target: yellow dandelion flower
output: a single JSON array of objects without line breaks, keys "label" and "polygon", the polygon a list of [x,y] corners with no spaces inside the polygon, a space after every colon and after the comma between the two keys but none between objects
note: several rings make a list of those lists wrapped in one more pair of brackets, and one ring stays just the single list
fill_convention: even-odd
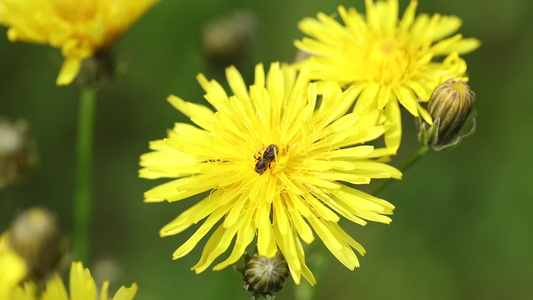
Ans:
[{"label": "yellow dandelion flower", "polygon": [[53,0],[0,0],[0,23],[9,27],[7,34],[10,41],[22,41],[49,45],[60,49],[65,59],[56,82],[59,85],[66,85],[73,81],[80,69],[81,61],[94,55],[100,50],[108,47],[148,9],[159,0],[120,0],[116,1],[100,0],[85,0],[75,1]]},{"label": "yellow dandelion flower", "polygon": [[462,22],[459,17],[421,14],[415,17],[417,1],[412,0],[405,11],[402,19],[398,19],[398,0],[377,1],[365,0],[366,8],[366,18],[353,8],[347,9],[341,5],[338,10],[344,25],[322,13],[317,14],[317,19],[307,18],[299,22],[299,28],[310,37],[295,42],[296,47],[313,56],[297,66],[310,68],[311,79],[320,79],[333,80],[344,86],[349,85],[356,85],[361,91],[358,95],[355,111],[361,114],[375,114],[376,118],[385,116],[386,133],[385,138],[387,145],[392,152],[396,152],[399,146],[401,137],[401,125],[399,103],[414,116],[422,116],[429,124],[433,120],[417,101],[418,97],[427,102],[432,92],[438,85],[452,77],[463,76],[467,68],[466,62],[458,55],[470,52],[479,47],[480,41],[472,38],[464,39],[461,34],[450,35],[457,31]]},{"label": "yellow dandelion flower", "polygon": [[97,298],[97,290],[96,285],[88,269],[84,269],[81,262],[73,262],[70,271],[70,297],[60,276],[56,272],[46,283],[45,290],[38,296],[36,284],[32,282],[26,282],[21,286],[17,286],[11,289],[4,297],[0,297],[3,300],[83,300],[132,300],[137,292],[137,286],[134,282],[131,287],[127,288],[123,286],[117,291],[113,298],[108,298],[108,293],[109,281],[103,283],[99,298]]},{"label": "yellow dandelion flower", "polygon": [[240,73],[233,67],[226,68],[226,76],[233,95],[229,97],[220,84],[199,74],[197,79],[206,93],[205,98],[215,109],[185,101],[175,96],[169,96],[168,101],[198,126],[177,122],[165,139],[151,142],[150,147],[153,151],[141,156],[140,176],[148,179],[177,178],[145,192],[145,202],[179,201],[204,192],[209,194],[160,230],[160,236],[167,236],[177,234],[204,220],[193,235],[173,253],[173,258],[178,259],[188,254],[211,229],[216,228],[206,243],[199,261],[192,269],[198,273],[205,270],[234,243],[233,248],[227,259],[214,266],[215,271],[237,262],[256,236],[258,255],[273,258],[279,251],[284,255],[294,281],[299,285],[302,274],[312,285],[316,281],[305,263],[305,254],[301,241],[312,243],[315,232],[335,257],[351,270],[360,265],[353,249],[361,254],[365,253],[363,247],[346,233],[338,224],[340,216],[363,226],[368,220],[389,224],[394,205],[353,188],[350,184],[368,184],[372,178],[401,178],[401,173],[392,167],[374,160],[379,155],[372,146],[362,144],[383,135],[383,128],[354,113],[348,113],[353,101],[354,87],[344,91],[335,83],[310,83],[305,69],[299,73],[293,68],[281,66],[274,62],[266,75],[262,63],[255,67],[255,82],[248,89]]},{"label": "yellow dandelion flower", "polygon": [[105,300],[111,299],[114,300],[129,300],[133,299],[137,291],[137,286],[134,282],[130,288],[122,287],[117,291],[113,298],[108,298],[108,290],[109,284],[108,280],[103,283],[99,298],[97,298],[97,294],[98,294],[95,282],[90,273],[89,269],[83,267],[82,262],[73,262],[70,271],[70,298],[68,295],[62,280],[59,275],[55,274],[46,284],[46,289],[42,294],[41,300],[96,300],[94,299]]}]

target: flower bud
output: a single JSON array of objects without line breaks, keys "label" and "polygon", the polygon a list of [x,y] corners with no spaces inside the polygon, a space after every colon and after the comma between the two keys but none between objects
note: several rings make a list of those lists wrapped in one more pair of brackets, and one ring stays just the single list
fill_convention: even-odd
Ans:
[{"label": "flower bud", "polygon": [[423,121],[419,124],[420,128],[419,135],[419,140],[423,145],[430,146],[435,150],[438,151],[455,146],[460,142],[462,138],[472,134],[475,129],[475,118],[472,119],[472,127],[468,133],[464,134],[460,133],[472,111],[472,107],[475,101],[475,93],[472,91],[467,83],[463,81],[450,79],[439,86],[433,93],[429,101],[427,109],[434,120],[434,125],[430,125]]},{"label": "flower bud", "polygon": [[38,159],[34,140],[31,136],[29,130],[29,126],[27,122],[22,120],[11,122],[4,118],[0,117],[0,188],[2,188],[19,182],[28,177],[31,172],[35,169]]},{"label": "flower bud", "polygon": [[285,281],[289,274],[289,269],[286,261],[283,255],[279,251],[274,257],[270,258],[260,256],[255,252],[249,259],[244,268],[244,289],[252,293],[254,300],[257,295],[265,297],[269,299],[273,298],[273,293],[280,291],[283,287]]},{"label": "flower bud", "polygon": [[56,269],[63,255],[61,244],[61,236],[59,227],[55,217],[49,212],[41,208],[32,208],[18,215],[11,224],[10,233],[10,244],[13,250],[19,254],[26,262],[28,269],[30,278],[37,280],[44,279]]}]

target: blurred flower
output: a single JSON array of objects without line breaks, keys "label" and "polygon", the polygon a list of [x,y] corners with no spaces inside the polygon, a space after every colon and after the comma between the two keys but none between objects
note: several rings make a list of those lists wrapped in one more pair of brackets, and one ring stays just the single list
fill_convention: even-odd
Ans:
[{"label": "blurred flower", "polygon": [[[61,279],[57,274],[48,282],[45,290],[42,295],[42,300],[90,300],[97,299],[97,290],[96,285],[90,273],[89,269],[83,267],[82,262],[73,262],[70,271],[70,297],[68,297],[65,287]],[[109,298],[108,295],[109,282],[104,280],[100,293],[100,299],[105,300],[109,299],[118,300],[130,300],[134,298],[138,288],[134,282],[130,288],[122,286],[115,294],[113,298]]]},{"label": "blurred flower", "polygon": [[[227,68],[226,73],[229,85],[234,95],[229,97],[220,84],[213,80],[209,81],[201,74],[196,78],[206,93],[205,98],[215,109],[185,101],[175,96],[168,97],[170,103],[194,122],[199,127],[177,122],[166,139],[150,142],[150,148],[154,151],[140,156],[140,176],[144,178],[178,178],[147,191],[144,196],[146,202],[179,201],[207,191],[207,196],[160,230],[160,236],[175,235],[206,218],[192,237],[174,252],[173,258],[177,259],[187,255],[213,227],[218,226],[205,245],[201,259],[192,269],[199,273],[208,268],[216,258],[226,251],[236,236],[235,244],[228,258],[213,268],[219,270],[237,261],[257,234],[258,255],[273,258],[279,250],[285,258],[295,283],[300,283],[301,274],[313,285],[316,281],[307,266],[301,240],[310,243],[314,240],[313,229],[332,253],[350,270],[360,265],[353,249],[364,255],[364,249],[337,224],[341,216],[364,226],[368,220],[389,224],[394,205],[352,188],[347,184],[368,184],[372,178],[401,178],[401,173],[388,165],[372,160],[380,155],[373,146],[361,144],[375,139],[384,133],[384,129],[353,113],[346,114],[351,107],[356,89],[350,88],[343,92],[338,85],[331,83],[310,83],[305,69],[299,73],[293,68],[280,68],[279,63],[273,63],[266,75],[262,63],[255,67],[255,82],[248,90],[241,75],[234,66]],[[323,97],[317,101],[319,92]]]},{"label": "blurred flower", "polygon": [[27,178],[37,165],[38,159],[35,142],[29,131],[29,124],[24,120],[18,120],[15,122],[11,122],[4,117],[0,117],[0,188],[2,188],[19,182]]},{"label": "blurred flower", "polygon": [[13,289],[25,278],[27,271],[26,265],[24,261],[9,245],[9,232],[5,232],[0,235],[0,299],[8,299],[8,296]]},{"label": "blurred flower", "polygon": [[67,85],[71,83],[80,70],[82,60],[92,57],[98,52],[108,47],[153,5],[159,0],[85,0],[75,1],[53,0],[0,0],[0,24],[10,27],[7,33],[10,41],[22,41],[50,45],[61,50],[65,59],[56,82],[59,85]]},{"label": "blurred flower", "polygon": [[203,48],[211,64],[216,68],[224,68],[231,64],[235,64],[248,54],[252,38],[256,30],[258,21],[256,15],[249,11],[243,10],[237,10],[228,15],[223,16],[212,20],[203,27],[202,34],[202,40]]},{"label": "blurred flower", "polygon": [[73,262],[70,271],[70,297],[61,278],[56,272],[51,279],[47,281],[45,290],[38,297],[34,283],[30,282],[25,283],[23,287],[19,286],[12,290],[9,297],[0,299],[13,300],[94,300],[98,299],[103,300],[129,300],[133,299],[137,291],[137,286],[135,283],[129,288],[122,286],[116,293],[112,299],[108,297],[109,281],[103,283],[99,298],[97,298],[98,292],[94,281],[90,273],[89,269],[84,269],[81,262]]},{"label": "blurred flower", "polygon": [[464,39],[461,34],[451,36],[461,25],[461,19],[455,16],[448,16],[420,14],[415,19],[416,1],[411,1],[404,14],[402,19],[398,20],[398,0],[376,1],[366,0],[366,17],[358,12],[354,8],[346,9],[342,6],[337,9],[345,25],[340,24],[331,17],[321,13],[317,14],[317,19],[307,18],[299,23],[299,28],[311,37],[294,43],[298,48],[314,56],[298,65],[309,67],[312,79],[332,80],[346,86],[353,85],[357,90],[356,112],[362,114],[374,114],[376,119],[385,117],[386,134],[385,139],[388,148],[394,153],[398,149],[401,138],[401,120],[399,104],[406,108],[413,116],[421,116],[431,125],[432,119],[417,101],[417,98],[428,99],[431,92],[441,83],[448,78],[462,76],[467,68],[465,61],[458,55],[470,52],[479,47],[480,41],[472,38]]},{"label": "blurred flower", "polygon": [[45,279],[56,271],[65,252],[62,246],[62,238],[59,225],[54,215],[50,212],[44,209],[35,207],[24,211],[15,218],[10,227],[10,242],[11,248],[17,252],[25,261],[27,265],[29,278],[37,282],[39,282]]},{"label": "blurred flower", "polygon": [[475,94],[466,82],[459,80],[450,79],[439,86],[433,93],[428,104],[428,110],[434,120],[434,124],[430,125],[424,121],[420,121],[419,141],[426,146],[431,146],[434,150],[438,151],[453,147],[460,143],[463,138],[473,133],[475,129],[475,118],[472,119],[472,126],[467,134],[459,134],[472,111],[472,107],[475,101]]}]

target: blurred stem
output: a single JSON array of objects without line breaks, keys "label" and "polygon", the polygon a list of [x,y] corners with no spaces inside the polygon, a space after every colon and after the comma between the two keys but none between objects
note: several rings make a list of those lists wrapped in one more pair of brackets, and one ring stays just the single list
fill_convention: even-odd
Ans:
[{"label": "blurred stem", "polygon": [[74,205],[74,229],[73,244],[74,252],[78,260],[80,260],[87,266],[89,263],[89,249],[90,227],[92,211],[92,191],[91,187],[92,179],[92,161],[93,139],[95,112],[97,93],[95,88],[87,87],[81,89],[80,98],[78,122],[76,166],[76,175]]},{"label": "blurred stem", "polygon": [[[421,146],[418,150],[411,155],[398,169],[403,173],[420,159],[430,148],[429,146]],[[378,184],[380,185],[375,186],[375,188],[370,191],[370,194],[376,196],[390,184],[393,180],[392,179],[388,179]]]}]

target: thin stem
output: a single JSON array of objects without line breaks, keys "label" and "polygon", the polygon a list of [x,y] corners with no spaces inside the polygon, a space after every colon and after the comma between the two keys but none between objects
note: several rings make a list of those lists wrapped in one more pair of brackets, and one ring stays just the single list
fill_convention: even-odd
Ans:
[{"label": "thin stem", "polygon": [[[410,167],[418,161],[430,148],[429,146],[421,146],[418,150],[409,157],[398,169],[403,172],[404,172]],[[377,195],[389,185],[393,180],[391,179],[387,179],[370,191],[370,194],[375,196]]]},{"label": "thin stem", "polygon": [[85,265],[89,265],[89,250],[90,228],[92,209],[92,161],[93,139],[95,112],[97,93],[94,88],[82,88],[80,95],[80,99],[77,144],[76,171],[75,194],[73,209],[74,217],[74,229],[73,244],[74,252],[78,259],[82,261]]}]

